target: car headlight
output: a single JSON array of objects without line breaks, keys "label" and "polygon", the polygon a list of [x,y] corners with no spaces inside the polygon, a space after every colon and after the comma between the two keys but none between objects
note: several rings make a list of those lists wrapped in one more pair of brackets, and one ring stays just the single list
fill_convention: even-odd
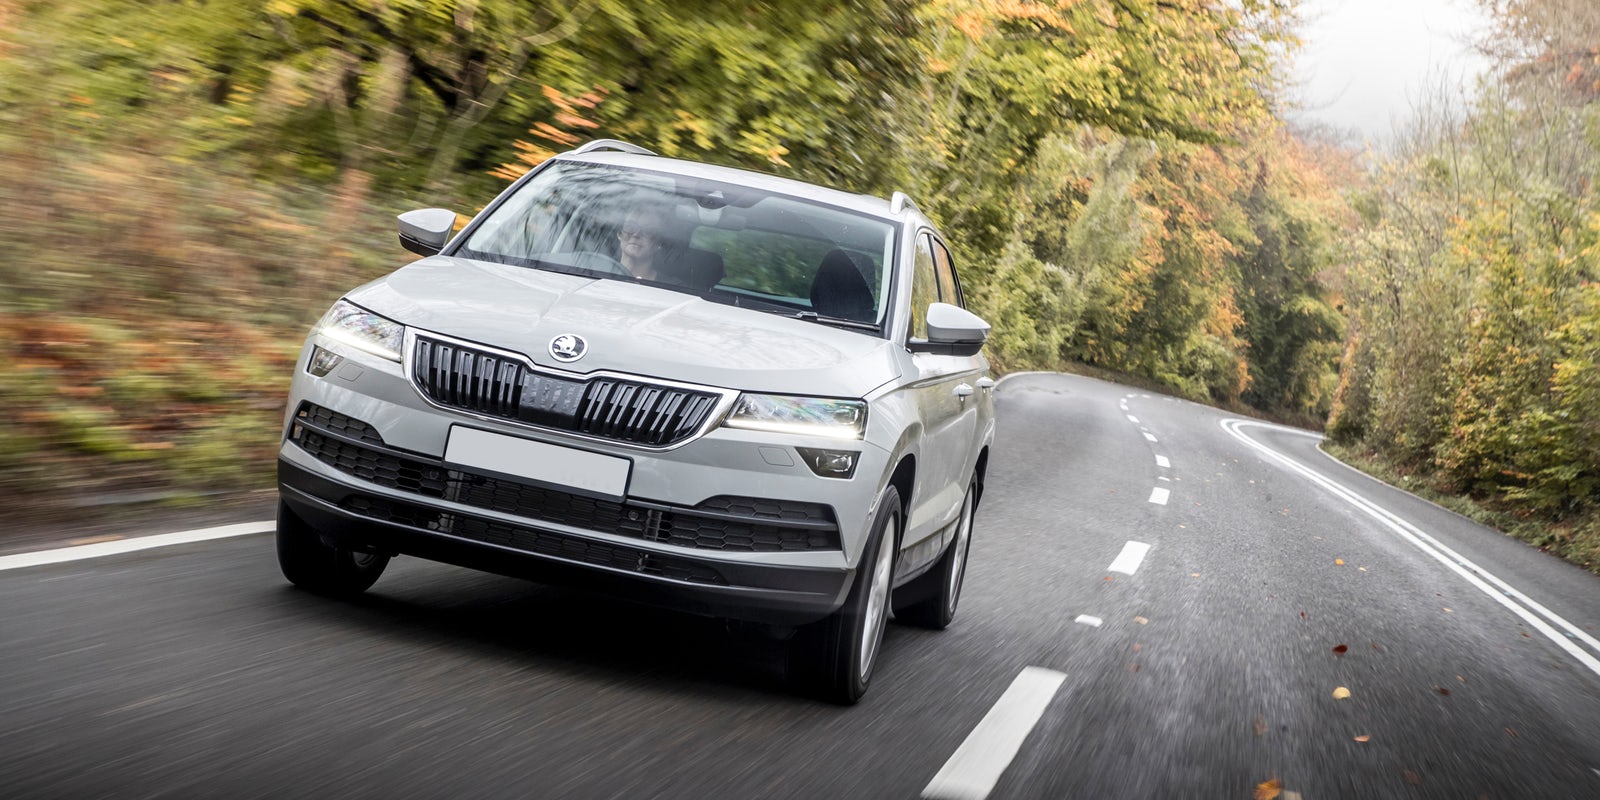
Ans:
[{"label": "car headlight", "polygon": [[399,362],[405,326],[341,299],[334,304],[316,326],[316,332],[336,341],[388,360]]},{"label": "car headlight", "polygon": [[842,439],[861,439],[865,430],[867,407],[863,401],[771,395],[743,394],[738,399],[724,424],[728,427]]}]

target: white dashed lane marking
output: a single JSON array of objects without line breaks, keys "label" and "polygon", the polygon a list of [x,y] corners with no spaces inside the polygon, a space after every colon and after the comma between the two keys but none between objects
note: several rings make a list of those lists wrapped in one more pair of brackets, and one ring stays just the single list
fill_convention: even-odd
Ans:
[{"label": "white dashed lane marking", "polygon": [[1067,676],[1062,673],[1038,667],[1028,667],[1023,669],[999,699],[922,792],[922,797],[931,800],[982,800],[989,795]]},{"label": "white dashed lane marking", "polygon": [[1113,572],[1119,572],[1131,576],[1136,572],[1150,548],[1149,544],[1129,540],[1107,570]]},{"label": "white dashed lane marking", "polygon": [[1152,488],[1152,492],[1149,498],[1150,503],[1161,505],[1166,505],[1170,495],[1170,490],[1162,487]]},{"label": "white dashed lane marking", "polygon": [[1131,422],[1137,424],[1139,421],[1136,416],[1130,414],[1125,417]]},{"label": "white dashed lane marking", "polygon": [[1155,459],[1158,467],[1166,468],[1170,468],[1171,466],[1170,462],[1166,456],[1162,455],[1155,455]]},{"label": "white dashed lane marking", "polygon": [[1148,441],[1153,443],[1158,441],[1156,437],[1152,433],[1146,432],[1142,434]]},{"label": "white dashed lane marking", "polygon": [[1088,625],[1092,627],[1099,627],[1104,622],[1101,618],[1089,615],[1080,615],[1074,619],[1074,623]]}]

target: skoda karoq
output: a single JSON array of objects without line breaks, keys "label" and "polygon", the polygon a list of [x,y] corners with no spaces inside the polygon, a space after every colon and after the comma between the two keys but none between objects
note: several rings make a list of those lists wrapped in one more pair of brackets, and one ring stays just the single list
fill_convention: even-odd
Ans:
[{"label": "skoda karoq", "polygon": [[885,200],[734,169],[663,158],[624,142],[601,140],[548,160],[512,185],[454,236],[454,212],[428,208],[400,216],[400,241],[424,258],[344,295],[311,331],[294,374],[279,461],[278,559],[285,577],[302,588],[333,595],[365,591],[398,554],[538,580],[573,584],[683,611],[766,624],[788,632],[795,671],[823,698],[854,703],[868,686],[888,618],[943,629],[956,612],[994,427],[989,365],[980,352],[989,325],[965,310],[954,261],[939,232],[904,194]]}]

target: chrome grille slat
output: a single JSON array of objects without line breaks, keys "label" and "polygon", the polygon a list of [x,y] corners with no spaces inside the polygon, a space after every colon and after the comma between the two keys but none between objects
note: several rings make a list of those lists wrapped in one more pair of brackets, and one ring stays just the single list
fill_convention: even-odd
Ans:
[{"label": "chrome grille slat", "polygon": [[690,438],[704,423],[720,397],[715,393],[608,377],[585,380],[537,373],[515,358],[419,336],[415,340],[411,372],[412,381],[425,396],[442,406],[600,438],[650,446],[667,446]]}]

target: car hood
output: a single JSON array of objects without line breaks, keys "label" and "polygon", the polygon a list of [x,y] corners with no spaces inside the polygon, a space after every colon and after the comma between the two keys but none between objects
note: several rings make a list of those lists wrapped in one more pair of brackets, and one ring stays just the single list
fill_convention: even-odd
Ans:
[{"label": "car hood", "polygon": [[[614,371],[741,390],[824,396],[860,396],[892,379],[896,372],[891,343],[873,335],[711,302],[689,294],[617,280],[598,279],[436,255],[414,263],[346,295],[352,302],[411,327],[520,352],[541,366],[572,373]],[[549,354],[551,340],[567,333],[584,338],[588,348],[579,361],[560,363]]]}]

